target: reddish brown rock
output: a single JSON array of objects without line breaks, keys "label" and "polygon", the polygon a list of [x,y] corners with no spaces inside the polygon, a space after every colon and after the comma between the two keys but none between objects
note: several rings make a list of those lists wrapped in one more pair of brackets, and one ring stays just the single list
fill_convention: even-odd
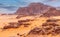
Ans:
[{"label": "reddish brown rock", "polygon": [[[24,15],[40,15],[46,17],[45,16],[51,17],[49,16],[60,16],[60,10],[58,10],[55,8],[41,3],[32,3],[27,7],[20,7],[15,14]],[[42,14],[43,15],[41,15],[41,14]]]},{"label": "reddish brown rock", "polygon": [[41,3],[32,3],[27,7],[20,7],[15,14],[26,15],[37,15],[43,13],[41,12],[49,8],[49,6],[47,6]]}]

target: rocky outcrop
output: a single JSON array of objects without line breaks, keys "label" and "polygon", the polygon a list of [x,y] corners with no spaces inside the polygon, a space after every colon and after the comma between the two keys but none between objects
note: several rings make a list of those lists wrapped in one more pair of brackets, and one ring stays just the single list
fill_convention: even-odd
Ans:
[{"label": "rocky outcrop", "polygon": [[51,16],[60,16],[60,10],[58,10],[55,8],[50,8],[47,12],[43,13],[44,14],[41,16],[46,16],[50,17]]},{"label": "rocky outcrop", "polygon": [[43,13],[43,11],[44,11],[50,7],[48,6],[43,5],[45,4],[39,3],[32,3],[27,7],[20,7],[15,14],[26,15],[37,15]]},{"label": "rocky outcrop", "polygon": [[[54,20],[54,19],[53,20],[52,19],[47,19],[46,22],[41,25],[39,27],[36,27],[31,30],[28,34],[28,36],[36,36],[36,37],[41,35],[49,35],[52,34],[54,36],[60,34],[60,25],[57,22],[59,21],[57,19]],[[36,36],[36,35],[38,35]]]},{"label": "rocky outcrop", "polygon": [[48,17],[51,16],[59,16],[60,14],[60,10],[58,10],[55,8],[41,3],[32,3],[27,7],[20,7],[15,14],[24,15],[35,15],[48,16]]}]

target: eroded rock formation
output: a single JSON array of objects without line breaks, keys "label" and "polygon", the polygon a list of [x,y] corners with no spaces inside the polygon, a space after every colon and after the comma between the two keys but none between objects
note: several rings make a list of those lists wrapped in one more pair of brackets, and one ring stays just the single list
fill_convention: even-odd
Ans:
[{"label": "eroded rock formation", "polygon": [[60,10],[58,10],[55,8],[41,3],[32,3],[27,7],[20,7],[15,14],[24,15],[40,15],[45,17],[56,16],[60,16]]}]

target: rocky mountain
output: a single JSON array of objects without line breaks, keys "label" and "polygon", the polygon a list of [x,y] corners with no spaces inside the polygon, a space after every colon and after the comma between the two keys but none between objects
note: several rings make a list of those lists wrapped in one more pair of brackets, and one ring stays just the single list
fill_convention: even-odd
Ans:
[{"label": "rocky mountain", "polygon": [[43,13],[42,17],[43,16],[49,16],[47,17],[52,16],[60,16],[60,10],[58,10],[55,8],[50,8],[47,12]]},{"label": "rocky mountain", "polygon": [[58,10],[54,7],[49,6],[42,3],[32,3],[26,7],[20,7],[15,14],[24,15],[35,15],[48,16],[59,16],[60,14],[60,10]]}]

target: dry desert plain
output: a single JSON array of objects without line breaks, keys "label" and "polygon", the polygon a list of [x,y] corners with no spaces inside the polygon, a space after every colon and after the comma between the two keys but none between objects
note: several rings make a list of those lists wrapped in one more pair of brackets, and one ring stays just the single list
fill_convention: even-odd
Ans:
[{"label": "dry desert plain", "polygon": [[[60,29],[59,31],[60,27],[59,23],[60,25],[60,16],[47,17],[33,16],[23,16],[19,18],[16,17],[19,15],[0,15],[0,37],[60,37]],[[50,25],[51,25],[51,26],[50,27]],[[59,28],[58,29],[58,27],[59,27]],[[54,29],[55,29],[55,30],[54,31]]]}]

